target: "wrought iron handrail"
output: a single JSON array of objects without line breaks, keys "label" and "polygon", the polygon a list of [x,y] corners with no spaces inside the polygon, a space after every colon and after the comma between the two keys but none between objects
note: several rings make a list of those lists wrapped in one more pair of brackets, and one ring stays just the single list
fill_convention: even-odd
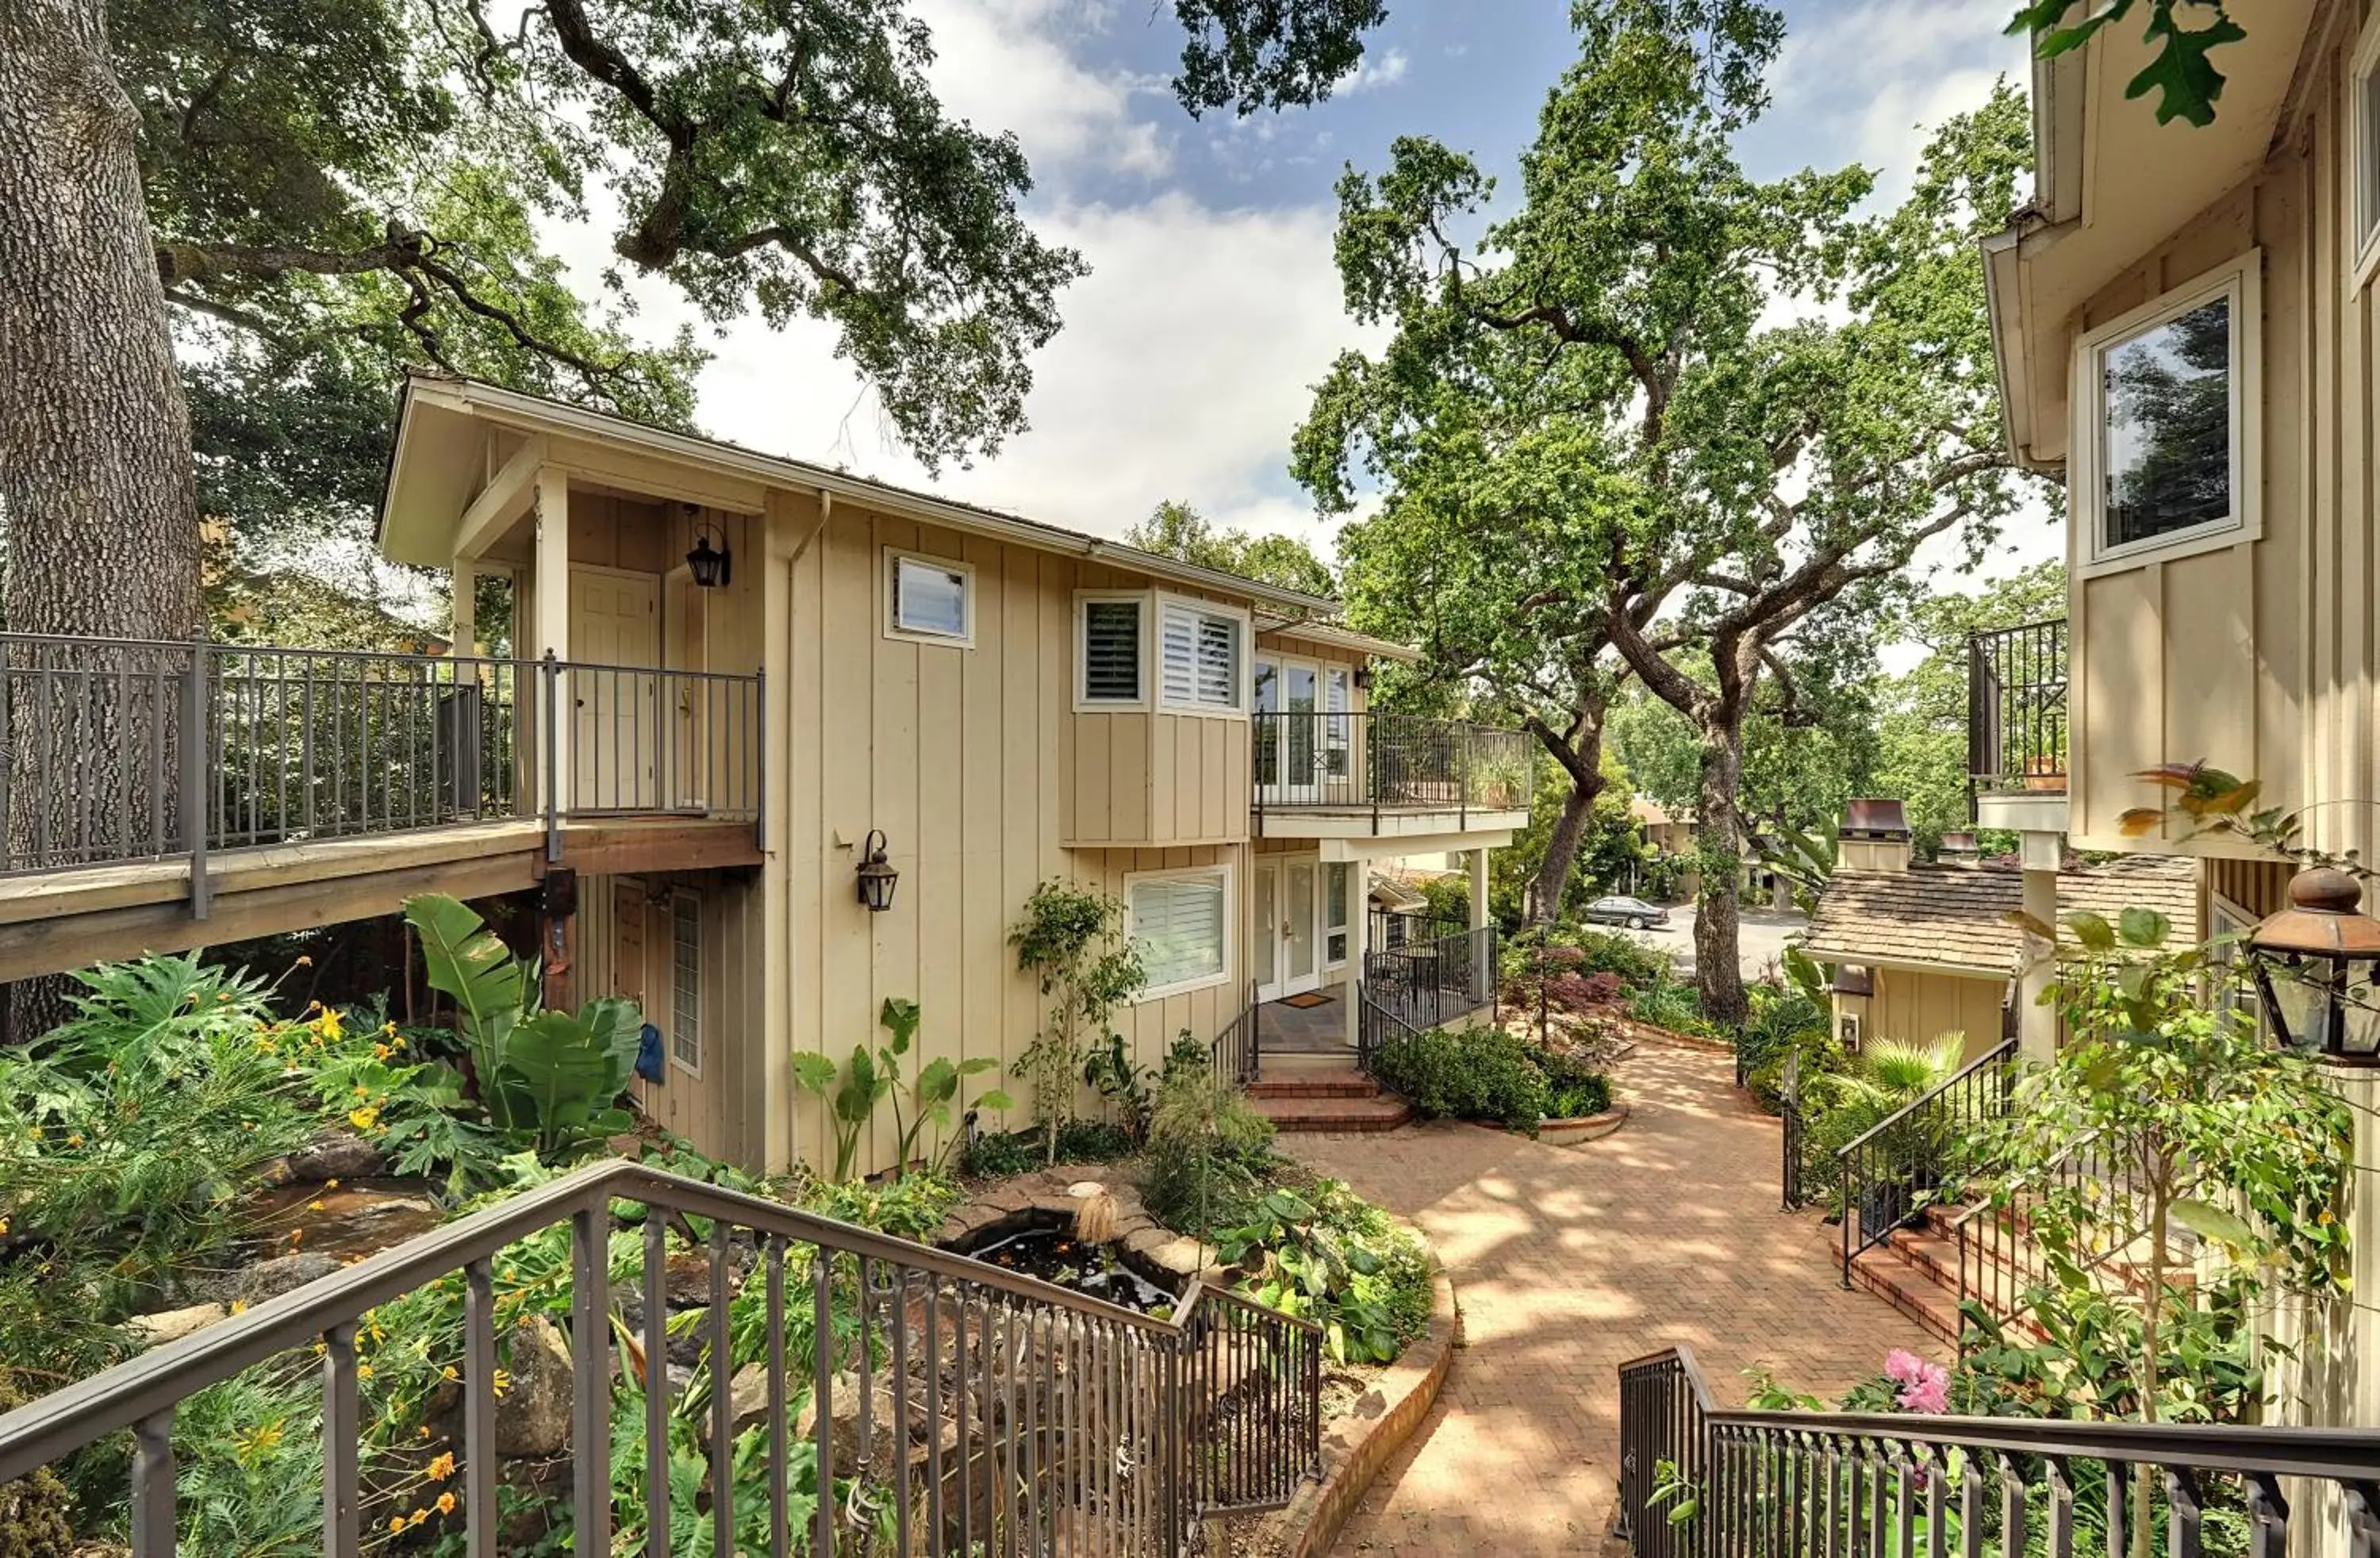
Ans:
[{"label": "wrought iron handrail", "polygon": [[[910,1521],[924,1514],[929,1551],[970,1552],[997,1532],[1055,1530],[1068,1519],[1090,1522],[1111,1551],[1176,1558],[1194,1522],[1210,1512],[1278,1507],[1319,1467],[1319,1326],[1202,1287],[1165,1321],[963,1257],[615,1159],[449,1223],[0,1416],[0,1484],[129,1428],[134,1435],[129,1512],[133,1558],[165,1558],[177,1533],[173,1421],[182,1401],[246,1369],[318,1344],[323,1362],[324,1552],[348,1558],[358,1550],[362,1505],[357,1331],[370,1309],[460,1272],[466,1279],[458,1473],[468,1552],[493,1553],[498,1524],[494,1261],[514,1242],[566,1223],[572,1227],[573,1529],[577,1552],[612,1552],[610,1241],[617,1202],[643,1209],[642,1343],[651,1360],[668,1354],[667,1227],[688,1217],[709,1219],[710,1307],[699,1326],[710,1358],[732,1362],[729,1304],[736,1236],[751,1236],[749,1281],[765,1281],[769,1511],[774,1552],[788,1552],[788,1435],[794,1381],[786,1366],[788,1253],[809,1251],[817,1503],[813,1553],[829,1554],[875,1475],[896,1476],[900,1551],[911,1552]],[[716,1552],[736,1551],[734,1470],[736,1411],[727,1389],[713,1388],[710,1455]],[[669,1551],[668,1391],[646,1393],[646,1514],[656,1554]],[[844,1388],[856,1390],[861,1444],[849,1506],[837,1508],[833,1400]],[[955,1456],[967,1453],[970,1410],[998,1471],[982,1485],[962,1466],[954,1492],[945,1488],[943,1425],[956,1425]],[[872,1467],[869,1413],[890,1395],[899,1467]],[[924,1489],[912,1489],[911,1426],[924,1425]]]},{"label": "wrought iron handrail", "polygon": [[[2150,1424],[2022,1418],[1718,1409],[1685,1345],[1620,1365],[1621,1464],[1617,1528],[1639,1558],[1692,1558],[1752,1552],[1779,1558],[1852,1554],[1863,1558],[2024,1552],[2034,1510],[2041,1510],[2047,1552],[2064,1558],[2079,1550],[2076,1463],[2096,1463],[2107,1483],[2094,1513],[2110,1553],[2126,1552],[2125,1531],[2148,1531],[2148,1551],[2171,1558],[2199,1553],[2206,1497],[2219,1486],[2237,1482],[2257,1558],[2279,1558],[2294,1512],[2277,1479],[2302,1478],[2335,1493],[2353,1558],[2380,1558],[2380,1436],[2370,1430]],[[2166,1540],[2155,1540],[2161,1502]]]},{"label": "wrought iron handrail", "polygon": [[1901,1106],[1838,1150],[1836,1158],[1840,1193],[1842,1284],[1851,1286],[1852,1263],[1867,1250],[1884,1242],[1920,1208],[1919,1196],[1943,1187],[1953,1167],[1951,1158],[1966,1130],[2006,1114],[2012,1086],[2016,1041],[2004,1040],[1927,1092]]},{"label": "wrought iron handrail", "polygon": [[1534,795],[1539,747],[1526,731],[1382,712],[1260,711],[1252,715],[1252,804],[1261,835],[1266,812],[1316,809],[1370,810],[1376,825],[1381,814],[1405,810],[1453,811],[1466,824],[1469,813],[1526,811]]},{"label": "wrought iron handrail", "polygon": [[1210,1044],[1210,1069],[1216,1077],[1242,1086],[1257,1079],[1260,1067],[1259,1003],[1257,984],[1252,980],[1245,987],[1243,1006],[1237,1016],[1216,1036]]},{"label": "wrought iron handrail", "polygon": [[2067,621],[2056,619],[1971,634],[1968,642],[1968,762],[1970,811],[1978,791],[2036,788],[2063,791],[2066,786],[2069,670]]},{"label": "wrought iron handrail", "polygon": [[550,850],[564,819],[597,815],[692,815],[759,824],[761,773],[761,675],[480,656],[0,633],[0,732],[7,768],[0,793],[0,870],[19,872],[187,858],[193,912],[205,915],[209,854],[226,849],[394,834],[480,822],[546,821]]},{"label": "wrought iron handrail", "polygon": [[1499,929],[1494,923],[1426,942],[1366,951],[1362,974],[1363,988],[1410,1029],[1427,1030],[1464,1014],[1495,1004],[1499,999]]}]

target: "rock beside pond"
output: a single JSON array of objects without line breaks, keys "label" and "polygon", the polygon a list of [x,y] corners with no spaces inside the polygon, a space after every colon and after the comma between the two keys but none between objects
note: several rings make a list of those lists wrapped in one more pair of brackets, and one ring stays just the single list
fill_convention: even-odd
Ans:
[{"label": "rock beside pond", "polygon": [[337,1187],[313,1182],[297,1182],[263,1192],[250,1207],[250,1213],[271,1240],[305,1252],[318,1252],[344,1260],[375,1254],[439,1225],[443,1214],[431,1184],[418,1179],[342,1180]]},{"label": "rock beside pond", "polygon": [[228,1318],[230,1312],[225,1303],[207,1302],[169,1310],[135,1316],[126,1321],[124,1327],[144,1349],[179,1339]]},{"label": "rock beside pond", "polygon": [[275,1187],[365,1178],[386,1174],[388,1162],[379,1148],[359,1136],[344,1129],[327,1130],[303,1148],[263,1165],[258,1175],[265,1185]]},{"label": "rock beside pond", "polygon": [[224,1304],[237,1302],[253,1304],[273,1297],[340,1270],[343,1262],[338,1257],[320,1251],[307,1251],[264,1260],[241,1268],[194,1278],[186,1284],[188,1297],[194,1302]]},{"label": "rock beside pond", "polygon": [[570,1447],[574,1390],[571,1350],[560,1329],[543,1317],[533,1317],[510,1333],[507,1369],[511,1384],[495,1403],[496,1452],[506,1456],[552,1455]]}]

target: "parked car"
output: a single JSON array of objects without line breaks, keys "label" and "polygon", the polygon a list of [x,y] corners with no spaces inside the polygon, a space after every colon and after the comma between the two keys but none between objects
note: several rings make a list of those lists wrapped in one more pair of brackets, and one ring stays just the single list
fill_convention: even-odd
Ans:
[{"label": "parked car", "polygon": [[1597,899],[1587,907],[1584,916],[1590,922],[1625,925],[1633,929],[1643,930],[1652,926],[1666,926],[1670,919],[1669,909],[1629,895],[1613,895]]}]

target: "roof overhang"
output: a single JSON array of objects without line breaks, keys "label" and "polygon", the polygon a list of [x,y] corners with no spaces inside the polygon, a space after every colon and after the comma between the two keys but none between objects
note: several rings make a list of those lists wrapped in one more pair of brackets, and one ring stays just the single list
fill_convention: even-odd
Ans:
[{"label": "roof overhang", "polygon": [[404,385],[379,522],[379,549],[395,561],[445,567],[458,517],[513,446],[538,434],[630,451],[670,473],[653,495],[757,512],[769,489],[826,494],[856,506],[1062,554],[1087,557],[1170,582],[1234,597],[1293,621],[1335,614],[1335,601],[1153,554],[1125,544],[773,456],[479,382],[416,371]]},{"label": "roof overhang", "polygon": [[1419,651],[1409,646],[1354,630],[1337,624],[1297,618],[1281,618],[1259,615],[1256,624],[1258,632],[1352,651],[1377,658],[1416,663],[1423,658]]},{"label": "roof overhang", "polygon": [[2153,97],[2127,98],[2126,87],[2152,58],[2153,50],[2133,21],[2104,28],[2083,47],[2034,66],[2033,89],[2035,140],[2034,198],[2004,230],[1982,239],[1987,304],[2003,396],[2004,433],[2014,458],[2030,470],[2061,472],[2068,447],[2068,359],[2082,310],[2101,290],[2258,172],[2264,166],[2286,113],[2316,12],[2315,0],[2259,0],[2245,40],[2222,46],[2215,58],[2228,79],[2212,126],[2156,122]]}]

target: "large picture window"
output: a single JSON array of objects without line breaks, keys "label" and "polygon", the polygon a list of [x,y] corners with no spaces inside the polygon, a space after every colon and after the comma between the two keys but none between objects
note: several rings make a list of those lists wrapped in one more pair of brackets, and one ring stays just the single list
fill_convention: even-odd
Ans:
[{"label": "large picture window", "polygon": [[1222,866],[1184,871],[1132,875],[1126,879],[1126,934],[1141,954],[1146,980],[1143,999],[1171,994],[1221,982],[1228,977],[1229,873]]},{"label": "large picture window", "polygon": [[1160,642],[1161,701],[1167,708],[1179,711],[1232,713],[1245,710],[1246,617],[1239,613],[1167,597],[1161,600]]},{"label": "large picture window", "polygon": [[2256,452],[2252,444],[2258,298],[2255,255],[2252,254],[2083,337],[2078,401],[2088,422],[2079,441],[2073,493],[2089,563],[2105,566],[2230,543],[2254,535]]}]

